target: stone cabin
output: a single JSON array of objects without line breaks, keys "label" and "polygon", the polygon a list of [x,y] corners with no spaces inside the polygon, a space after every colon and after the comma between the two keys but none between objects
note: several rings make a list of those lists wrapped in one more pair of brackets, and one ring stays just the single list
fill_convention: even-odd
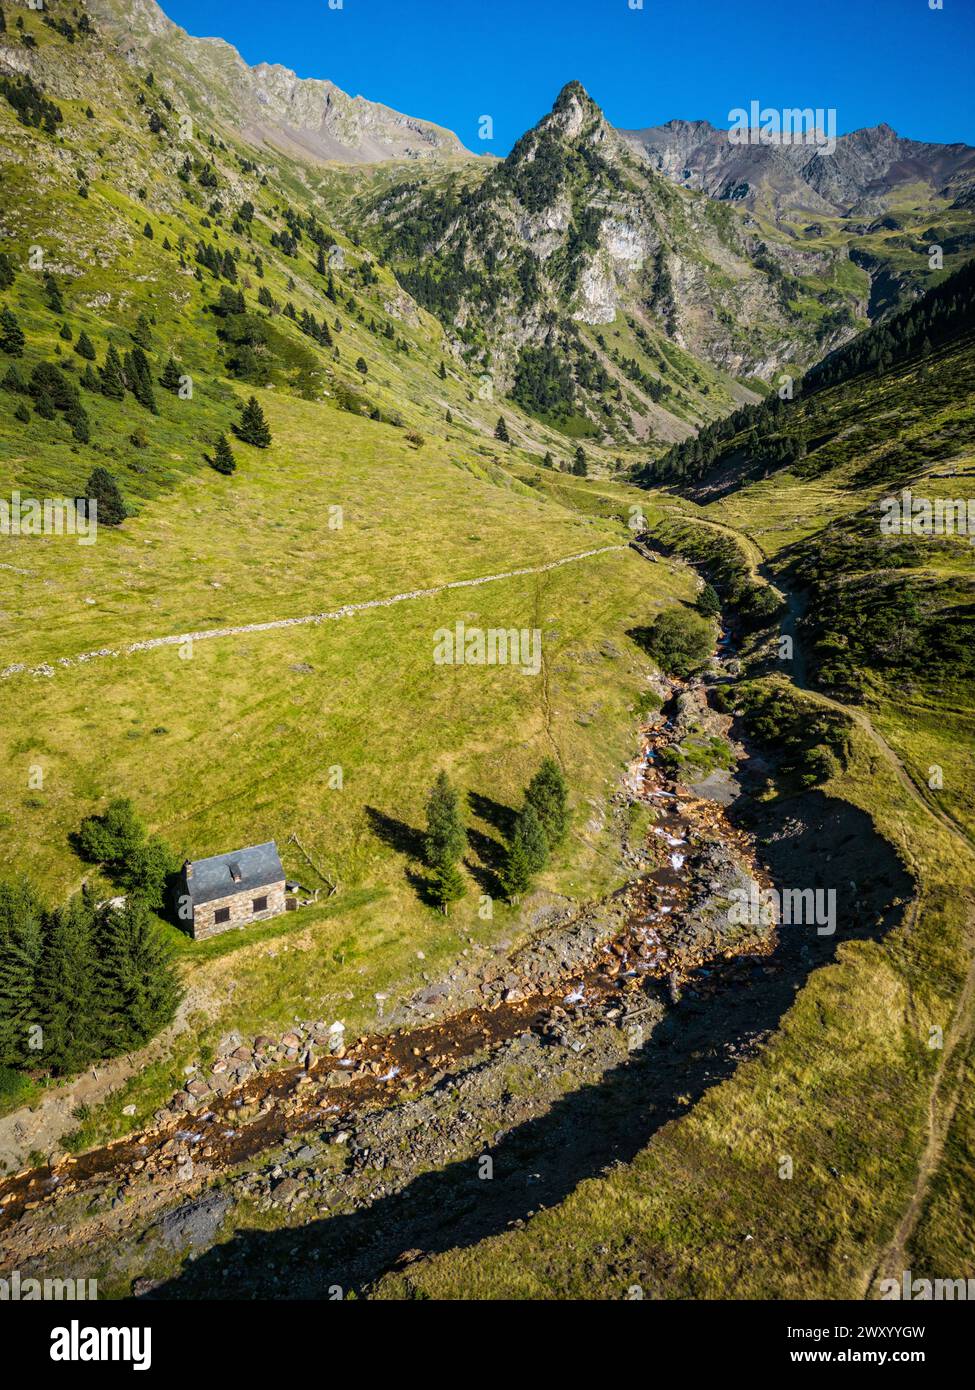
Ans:
[{"label": "stone cabin", "polygon": [[182,902],[189,905],[189,920],[191,933],[195,939],[203,939],[235,927],[277,916],[286,910],[285,875],[274,841],[183,864],[180,891],[183,895]]}]

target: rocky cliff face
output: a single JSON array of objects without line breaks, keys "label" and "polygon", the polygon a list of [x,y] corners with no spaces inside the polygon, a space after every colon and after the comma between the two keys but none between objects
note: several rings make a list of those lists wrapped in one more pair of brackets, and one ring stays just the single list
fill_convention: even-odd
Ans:
[{"label": "rocky cliff face", "polygon": [[887,124],[837,137],[835,152],[816,151],[807,145],[736,145],[729,140],[729,131],[715,128],[705,121],[676,120],[655,128],[619,132],[624,140],[651,167],[682,186],[706,192],[715,198],[823,213],[846,214],[886,207],[892,195],[912,184],[927,185],[931,191],[954,199],[964,195],[975,185],[975,148],[962,144],[941,145],[902,138]]},{"label": "rocky cliff face", "polygon": [[103,32],[130,58],[152,68],[164,88],[176,89],[189,113],[208,112],[253,141],[311,160],[368,163],[394,159],[422,160],[452,156],[473,158],[452,132],[359,97],[350,97],[328,80],[303,79],[281,65],[248,66],[232,46],[220,39],[192,37],[169,20],[153,0],[89,0],[88,7]]},{"label": "rocky cliff face", "polygon": [[[489,369],[502,390],[518,389],[527,353],[552,351],[568,364],[585,400],[590,377],[602,383],[604,329],[623,321],[644,345],[665,341],[733,378],[772,371],[788,362],[811,360],[853,324],[820,323],[814,330],[789,305],[788,277],[796,273],[829,273],[840,251],[828,246],[771,248],[738,217],[705,195],[674,187],[612,129],[579,82],[564,87],[552,109],[480,183],[445,193],[412,180],[388,190],[361,210],[412,293],[455,333],[458,352]],[[668,403],[654,389],[654,351],[642,376],[632,373],[622,399],[665,430]],[[600,409],[591,395],[585,407],[591,416]]]}]

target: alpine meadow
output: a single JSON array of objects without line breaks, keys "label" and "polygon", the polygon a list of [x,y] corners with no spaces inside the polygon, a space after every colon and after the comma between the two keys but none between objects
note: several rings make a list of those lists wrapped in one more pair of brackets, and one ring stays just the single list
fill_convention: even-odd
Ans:
[{"label": "alpine meadow", "polygon": [[[282,1322],[285,1303],[452,1301],[666,1302],[633,1315],[710,1368],[739,1336],[777,1368],[805,1359],[934,1363],[963,1312],[916,1306],[975,1297],[975,151],[951,52],[971,63],[973,28],[959,1],[896,0],[873,16],[903,68],[859,51],[868,6],[828,1],[831,42],[707,1],[515,6],[340,0],[270,19],[214,0],[167,16],[153,0],[0,0],[0,1295],[48,1304],[53,1359],[106,1359],[69,1339],[63,1299],[111,1301],[110,1321],[154,1328],[156,1368],[213,1339],[212,1302],[260,1299],[290,1347],[314,1324]],[[347,91],[367,71],[372,95],[411,93],[429,120]],[[702,1301],[727,1306],[711,1348],[693,1345]]]}]

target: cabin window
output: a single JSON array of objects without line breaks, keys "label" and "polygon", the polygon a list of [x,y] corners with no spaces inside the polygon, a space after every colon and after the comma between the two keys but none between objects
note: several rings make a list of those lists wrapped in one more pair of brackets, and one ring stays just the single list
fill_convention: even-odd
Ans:
[{"label": "cabin window", "polygon": [[266,911],[268,907],[268,896],[263,896],[253,900],[252,908],[254,913],[257,913]]},{"label": "cabin window", "polygon": [[214,924],[221,924],[229,922],[231,914],[229,906],[215,909],[214,916]]}]

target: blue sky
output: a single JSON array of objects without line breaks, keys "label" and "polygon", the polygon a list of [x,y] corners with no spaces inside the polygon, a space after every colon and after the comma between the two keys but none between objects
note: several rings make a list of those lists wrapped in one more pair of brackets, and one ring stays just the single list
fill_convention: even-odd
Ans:
[{"label": "blue sky", "polygon": [[[637,128],[677,117],[702,118],[727,127],[729,111],[758,99],[765,107],[834,107],[839,132],[885,121],[910,138],[975,143],[975,1],[943,0],[943,10],[930,10],[929,0],[749,0],[641,0],[584,0],[342,0],[342,9],[329,9],[327,0],[288,0],[275,4],[241,0],[161,0],[167,14],[194,35],[223,37],[250,62],[281,62],[302,76],[330,78],[341,88],[453,129],[470,149],[504,155],[519,135],[546,113],[564,82],[580,79],[616,127]],[[494,141],[478,139],[478,119],[488,113],[494,120]]]}]

